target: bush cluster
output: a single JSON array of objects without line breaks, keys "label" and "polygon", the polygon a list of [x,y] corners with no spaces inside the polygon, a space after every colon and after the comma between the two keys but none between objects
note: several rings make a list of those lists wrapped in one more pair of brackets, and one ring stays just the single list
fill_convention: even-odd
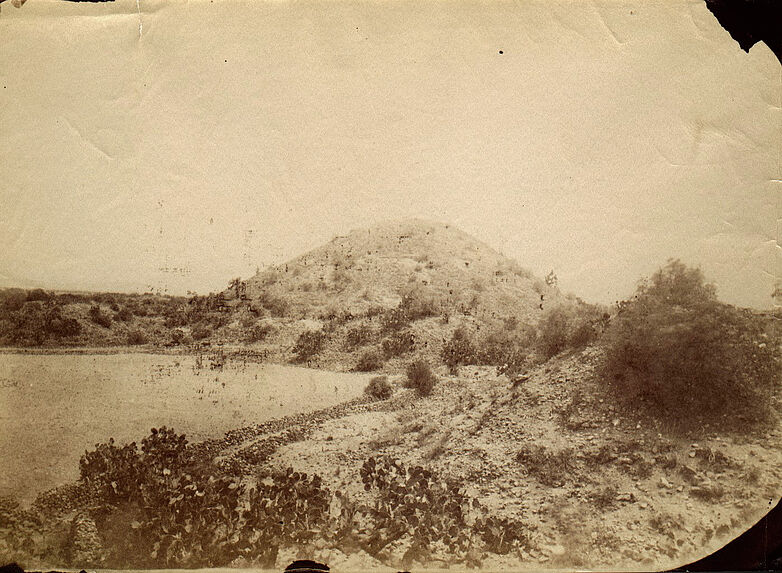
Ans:
[{"label": "bush cluster", "polygon": [[629,409],[647,413],[675,429],[694,430],[708,423],[714,428],[744,428],[771,419],[771,398],[779,386],[781,369],[778,344],[767,338],[762,323],[751,314],[717,301],[715,288],[705,283],[701,270],[690,268],[678,261],[671,261],[641,285],[634,298],[621,304],[608,332],[602,371],[617,399]]},{"label": "bush cluster", "polygon": [[381,317],[381,323],[382,329],[386,332],[390,332],[402,329],[407,327],[413,322],[427,317],[436,316],[440,313],[440,305],[433,295],[428,294],[420,288],[413,288],[404,294],[400,303],[394,308],[384,312]]},{"label": "bush cluster", "polygon": [[31,344],[38,345],[52,339],[58,342],[65,338],[72,338],[82,333],[82,325],[77,319],[64,316],[60,305],[51,302],[43,303],[37,300],[30,302],[22,301],[21,305],[15,311],[8,308],[16,308],[15,298],[11,297],[11,305],[3,307],[0,313],[0,341],[6,343],[25,345]]},{"label": "bush cluster", "polygon": [[[369,498],[358,503],[345,493],[329,491],[319,476],[287,469],[260,473],[250,489],[169,428],[154,429],[140,444],[116,445],[112,439],[85,453],[81,460],[79,490],[84,493],[69,527],[43,530],[42,519],[0,499],[0,546],[7,555],[23,563],[34,554],[69,565],[109,568],[186,568],[225,567],[240,558],[257,567],[274,569],[279,551],[318,542],[352,552],[360,549],[377,558],[392,543],[406,536],[415,540],[404,561],[427,561],[436,547],[447,546],[456,559],[486,551],[504,553],[528,547],[529,527],[520,522],[493,517],[476,499],[469,498],[459,484],[420,466],[408,468],[387,457],[367,459],[359,471]],[[67,525],[69,521],[46,517],[47,522]]]},{"label": "bush cluster", "polygon": [[530,528],[517,521],[489,516],[487,510],[476,500],[468,498],[459,484],[420,466],[408,468],[398,460],[386,456],[377,458],[371,457],[363,464],[360,473],[366,491],[374,494],[374,505],[366,507],[366,513],[377,534],[368,550],[371,555],[405,534],[413,538],[413,544],[404,559],[403,565],[408,566],[412,560],[425,561],[430,557],[433,544],[444,544],[456,557],[464,557],[472,549],[500,554],[506,554],[515,549],[528,548]]},{"label": "bush cluster", "polygon": [[369,325],[362,324],[351,328],[347,331],[345,338],[345,346],[346,350],[353,350],[357,348],[365,346],[371,343],[373,336],[373,331]]},{"label": "bush cluster", "polygon": [[285,317],[289,311],[289,305],[286,299],[274,295],[264,290],[260,295],[258,301],[269,313],[272,317]]},{"label": "bush cluster", "polygon": [[273,331],[275,329],[269,324],[257,324],[250,329],[245,340],[250,343],[255,343],[264,341]]},{"label": "bush cluster", "polygon": [[456,374],[460,365],[473,364],[476,362],[477,352],[469,335],[463,327],[459,327],[453,332],[452,336],[443,346],[441,352],[441,358],[443,362],[448,368],[451,374]]},{"label": "bush cluster", "polygon": [[[534,328],[516,324],[511,321],[505,321],[505,325],[501,328],[487,328],[482,336],[473,335],[463,327],[457,328],[441,350],[440,357],[451,373],[455,375],[460,365],[487,365],[496,366],[500,375],[505,374],[511,377],[521,370],[528,362],[531,350],[533,349],[536,335]],[[512,324],[513,328],[509,329],[506,324]]]}]

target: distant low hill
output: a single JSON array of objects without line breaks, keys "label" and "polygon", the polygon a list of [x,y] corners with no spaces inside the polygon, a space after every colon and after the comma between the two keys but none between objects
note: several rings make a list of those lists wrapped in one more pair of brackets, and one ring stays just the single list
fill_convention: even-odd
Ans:
[{"label": "distant low hill", "polygon": [[451,225],[419,220],[390,222],[350,232],[284,264],[271,267],[244,281],[235,278],[223,292],[185,298],[142,295],[66,293],[13,289],[0,292],[0,346],[173,346],[189,352],[218,347],[230,351],[243,351],[267,361],[300,363],[320,368],[397,371],[416,356],[434,363],[443,361],[451,367],[459,363],[502,364],[534,344],[540,320],[552,309],[582,305],[581,301],[560,292],[553,276],[544,281],[512,260]]},{"label": "distant low hill", "polygon": [[405,220],[353,231],[284,264],[264,270],[246,281],[246,298],[263,302],[281,300],[290,314],[303,317],[320,317],[335,311],[359,315],[372,308],[390,308],[400,303],[405,294],[413,293],[436,301],[440,310],[490,318],[514,316],[521,321],[535,323],[543,308],[562,298],[557,288],[550,286],[514,261],[451,225],[419,220]]}]

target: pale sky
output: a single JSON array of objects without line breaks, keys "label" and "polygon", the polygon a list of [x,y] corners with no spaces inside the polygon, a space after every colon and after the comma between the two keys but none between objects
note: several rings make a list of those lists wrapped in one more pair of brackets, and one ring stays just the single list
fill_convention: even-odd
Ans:
[{"label": "pale sky", "polygon": [[252,275],[257,267],[282,262],[351,229],[390,219],[418,217],[454,224],[541,275],[554,269],[563,288],[596,303],[630,297],[637,281],[674,256],[702,268],[728,303],[769,308],[775,276],[782,276],[782,254],[776,240],[779,215],[782,74],[779,62],[763,43],[745,54],[700,1],[513,2],[351,2],[121,1],[97,4],[30,0],[19,10],[4,2],[0,16],[0,242],[0,286],[204,293],[224,288],[231,277]]}]

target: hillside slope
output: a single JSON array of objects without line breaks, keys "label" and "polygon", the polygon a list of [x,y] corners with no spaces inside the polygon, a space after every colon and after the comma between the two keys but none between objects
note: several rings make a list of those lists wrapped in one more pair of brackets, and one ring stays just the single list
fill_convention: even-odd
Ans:
[{"label": "hillside slope", "polygon": [[449,225],[418,220],[407,220],[382,224],[368,229],[355,230],[284,264],[263,271],[246,282],[246,295],[251,299],[285,298],[293,315],[316,317],[335,309],[358,315],[373,307],[389,308],[399,303],[404,293],[415,289],[437,300],[444,311],[469,312],[478,317],[516,316],[521,321],[534,322],[539,314],[541,303],[547,304],[559,296],[558,291],[536,278],[517,263],[463,232]]},{"label": "hillside slope", "polygon": [[[547,284],[514,261],[450,225],[419,220],[408,220],[386,223],[348,233],[286,263],[266,269],[244,282],[235,281],[232,288],[222,294],[234,312],[232,322],[219,332],[217,338],[223,345],[250,339],[252,348],[270,361],[297,361],[318,368],[375,370],[398,371],[403,361],[415,356],[437,361],[443,345],[458,327],[488,334],[501,332],[504,338],[522,338],[536,325],[545,311],[567,300],[553,284]],[[362,367],[361,356],[371,355]],[[303,341],[313,347],[302,348]]]}]

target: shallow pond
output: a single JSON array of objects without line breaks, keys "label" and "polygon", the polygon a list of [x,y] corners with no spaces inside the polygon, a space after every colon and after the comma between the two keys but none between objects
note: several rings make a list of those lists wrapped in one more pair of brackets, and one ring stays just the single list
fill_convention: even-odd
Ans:
[{"label": "shallow pond", "polygon": [[167,426],[187,435],[190,442],[222,436],[226,431],[283,416],[327,407],[360,395],[368,379],[367,375],[338,373],[288,366],[231,361],[219,366],[206,357],[126,353],[118,354],[0,354],[0,457],[4,470],[0,475],[0,494],[29,502],[40,492],[78,478],[78,460],[85,451],[112,437],[119,443],[142,440],[153,427]]}]

